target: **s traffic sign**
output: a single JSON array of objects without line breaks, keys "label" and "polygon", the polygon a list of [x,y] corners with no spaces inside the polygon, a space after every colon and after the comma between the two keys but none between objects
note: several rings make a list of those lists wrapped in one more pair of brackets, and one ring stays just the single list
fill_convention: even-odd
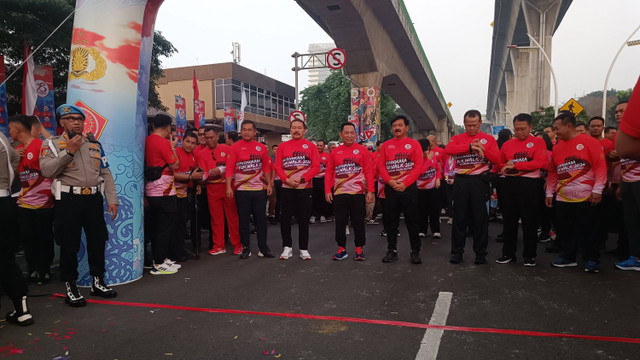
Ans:
[{"label": "s traffic sign", "polygon": [[306,122],[306,118],[305,114],[302,111],[296,110],[292,112],[291,112],[289,116],[289,121],[291,122],[295,120],[299,120],[304,122],[305,124]]},{"label": "s traffic sign", "polygon": [[340,69],[345,66],[346,59],[346,55],[345,51],[339,48],[334,48],[327,53],[326,60],[327,66],[335,70]]}]

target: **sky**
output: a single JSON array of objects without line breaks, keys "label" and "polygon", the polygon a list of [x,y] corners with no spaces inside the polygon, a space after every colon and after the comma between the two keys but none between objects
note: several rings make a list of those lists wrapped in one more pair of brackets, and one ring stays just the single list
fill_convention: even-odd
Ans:
[{"label": "sky", "polygon": [[[241,65],[294,86],[293,52],[308,53],[308,44],[332,42],[331,38],[292,0],[244,0],[226,1],[192,0],[187,1],[165,0],[159,12],[155,27],[180,51],[169,58],[163,59],[163,67],[167,68],[216,63],[232,61],[232,41],[241,43]],[[492,35],[494,31],[490,25],[493,20],[495,2],[488,0],[460,0],[440,1],[404,0],[415,28],[446,101],[453,104],[450,110],[456,123],[461,124],[464,111],[471,109],[486,110]],[[607,72],[616,53],[624,41],[640,24],[640,0],[574,0],[553,38],[552,64],[557,77],[560,106],[572,97],[576,98],[595,90],[602,90]],[[640,74],[640,46],[624,47],[611,73],[608,88],[625,89],[633,87]],[[308,75],[303,71],[300,75],[300,89],[308,87]],[[631,39],[640,39],[640,30]],[[551,98],[553,103],[555,89],[552,85]]]}]

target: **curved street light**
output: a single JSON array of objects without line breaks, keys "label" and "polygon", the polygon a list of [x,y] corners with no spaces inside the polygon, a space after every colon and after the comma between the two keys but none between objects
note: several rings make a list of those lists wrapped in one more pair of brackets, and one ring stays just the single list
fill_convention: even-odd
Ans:
[{"label": "curved street light", "polygon": [[607,73],[604,85],[603,93],[602,106],[602,111],[601,116],[605,119],[606,107],[606,95],[608,84],[610,74],[615,63],[622,50],[626,46],[632,46],[637,44],[629,41],[634,34],[640,29],[640,24],[629,36],[623,43],[616,54],[611,64]]}]

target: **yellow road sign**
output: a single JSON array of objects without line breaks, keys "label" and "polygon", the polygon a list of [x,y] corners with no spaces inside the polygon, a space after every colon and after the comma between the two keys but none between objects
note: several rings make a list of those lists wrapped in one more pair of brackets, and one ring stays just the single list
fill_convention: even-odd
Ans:
[{"label": "yellow road sign", "polygon": [[584,109],[575,99],[571,98],[570,100],[559,109],[559,111],[568,111],[574,114],[575,115],[577,115]]},{"label": "yellow road sign", "polygon": [[450,109],[453,104],[450,102],[448,102],[447,105]]}]

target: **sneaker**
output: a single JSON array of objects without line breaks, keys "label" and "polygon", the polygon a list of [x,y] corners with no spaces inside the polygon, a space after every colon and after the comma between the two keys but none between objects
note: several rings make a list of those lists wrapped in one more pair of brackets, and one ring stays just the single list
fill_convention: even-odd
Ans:
[{"label": "sneaker", "polygon": [[268,248],[263,251],[261,250],[260,249],[257,255],[258,257],[271,258],[275,258],[275,254]]},{"label": "sneaker", "polygon": [[279,259],[286,260],[292,257],[293,253],[292,251],[292,247],[285,246],[282,253]]},{"label": "sneaker", "polygon": [[633,256],[632,256],[627,259],[627,260],[617,263],[615,263],[616,268],[620,269],[621,270],[631,270],[640,271],[640,261],[638,261],[638,259]]},{"label": "sneaker", "polygon": [[82,307],[86,306],[86,301],[84,297],[80,294],[75,281],[70,282],[65,282],[66,291],[65,302],[72,307]]},{"label": "sneaker", "polygon": [[536,262],[535,258],[525,258],[524,261],[524,266],[528,267],[532,267],[536,266]]},{"label": "sneaker", "polygon": [[333,259],[333,260],[337,260],[340,261],[346,259],[348,256],[348,254],[345,248],[341,247],[339,247],[338,251],[334,254]]},{"label": "sneaker", "polygon": [[433,234],[433,238],[436,239],[440,239],[441,237],[441,233],[437,232]]},{"label": "sneaker", "polygon": [[30,282],[36,282],[39,276],[38,272],[36,271],[32,271],[29,275],[27,279]]},{"label": "sneaker", "polygon": [[151,275],[168,275],[177,273],[177,269],[166,265],[166,263],[163,263],[158,265],[154,265],[150,272]]},{"label": "sneaker", "polygon": [[33,318],[27,306],[27,296],[22,296],[21,303],[21,307],[20,311],[16,310],[7,313],[5,317],[6,322],[19,325],[20,326],[27,326],[33,324],[34,322]]},{"label": "sneaker", "polygon": [[452,254],[449,261],[452,264],[459,264],[463,259],[462,254]]},{"label": "sneaker", "polygon": [[575,260],[571,261],[572,260],[565,259],[561,257],[558,257],[557,259],[553,261],[551,265],[555,267],[561,267],[559,268],[568,267],[573,267],[577,266],[577,262]]},{"label": "sneaker", "polygon": [[422,238],[426,237],[426,234],[422,232],[421,232],[417,235],[420,235],[418,236]]},{"label": "sneaker", "polygon": [[176,270],[180,269],[182,267],[181,265],[176,263],[176,262],[169,259],[165,259],[164,265],[165,263],[167,266],[172,268]]},{"label": "sneaker", "polygon": [[515,257],[503,255],[500,258],[496,259],[496,263],[502,264],[506,264],[516,260]]},{"label": "sneaker", "polygon": [[410,260],[411,264],[421,264],[422,262],[419,250],[412,250],[410,256]]},{"label": "sneaker", "polygon": [[233,255],[238,255],[242,254],[243,248],[238,248],[240,249],[235,249],[233,253]]},{"label": "sneaker", "polygon": [[552,240],[548,233],[541,233],[538,237],[538,242],[542,243],[546,243],[551,241]]},{"label": "sneaker", "polygon": [[50,282],[51,278],[50,273],[46,272],[48,273],[44,273],[44,275],[39,275],[37,283],[37,285],[44,285]]},{"label": "sneaker", "polygon": [[378,236],[385,237],[387,236],[387,232],[384,230],[380,232],[379,234],[380,235]]},{"label": "sneaker", "polygon": [[105,298],[114,298],[117,296],[117,292],[111,288],[106,285],[104,281],[104,277],[100,276],[93,276],[93,281],[90,293],[93,296],[99,296]]},{"label": "sneaker", "polygon": [[486,264],[486,257],[483,255],[476,255],[474,263],[475,265],[479,265]]},{"label": "sneaker", "polygon": [[311,224],[315,224],[316,223],[316,219],[315,216],[311,216],[309,220],[310,225]]},{"label": "sneaker", "polygon": [[382,262],[385,263],[390,263],[398,260],[398,257],[397,250],[393,249],[389,249],[387,252],[387,254],[382,258]]},{"label": "sneaker", "polygon": [[322,223],[326,223],[328,220],[323,216],[320,217],[320,222]]},{"label": "sneaker", "polygon": [[453,218],[450,217],[447,222],[448,225],[452,225],[453,223]]},{"label": "sneaker", "polygon": [[379,222],[373,219],[369,219],[371,220],[366,221],[366,224],[371,225],[375,225],[379,224]]},{"label": "sneaker", "polygon": [[249,247],[247,246],[248,247],[243,247],[243,249],[239,257],[241,259],[247,259],[251,256],[251,252]]},{"label": "sneaker", "polygon": [[208,254],[211,255],[215,255],[213,256],[217,255],[224,254],[226,253],[226,249],[222,249],[217,251],[213,250],[209,251]]},{"label": "sneaker", "polygon": [[363,252],[362,247],[356,247],[355,251],[354,260],[357,261],[363,261],[366,259]]},{"label": "sneaker", "polygon": [[598,273],[599,271],[599,266],[597,262],[592,260],[590,260],[586,262],[584,270],[586,272],[594,273]]},{"label": "sneaker", "polygon": [[311,258],[311,256],[308,250],[300,250],[300,254],[299,255],[301,259],[306,260],[310,260]]}]

